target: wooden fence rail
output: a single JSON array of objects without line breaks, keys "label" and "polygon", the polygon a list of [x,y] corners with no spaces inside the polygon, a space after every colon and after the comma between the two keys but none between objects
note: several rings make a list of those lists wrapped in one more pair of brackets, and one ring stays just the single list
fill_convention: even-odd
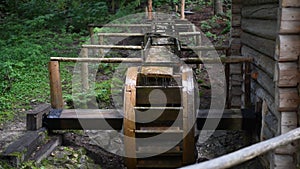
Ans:
[{"label": "wooden fence rail", "polygon": [[222,169],[229,168],[247,161],[252,159],[258,156],[285,145],[297,140],[300,139],[300,128],[295,129],[289,132],[273,138],[256,144],[250,146],[231,153],[211,160],[197,164],[192,165],[190,166],[184,167],[181,169],[217,169],[215,168]]}]

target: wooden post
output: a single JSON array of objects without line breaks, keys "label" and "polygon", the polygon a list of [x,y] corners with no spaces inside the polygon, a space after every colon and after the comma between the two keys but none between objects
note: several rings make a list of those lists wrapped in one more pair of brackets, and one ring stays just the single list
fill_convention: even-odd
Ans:
[{"label": "wooden post", "polygon": [[153,19],[152,12],[153,11],[152,4],[152,0],[148,0],[148,19],[151,20]]},{"label": "wooden post", "polygon": [[185,7],[185,0],[181,0],[181,19],[184,20],[185,18],[185,13],[184,15]]},{"label": "wooden post", "polygon": [[226,108],[229,109],[231,108],[231,100],[230,93],[231,95],[230,90],[230,86],[229,88],[230,82],[229,84],[230,78],[230,64],[228,63],[226,64],[225,65],[225,70],[226,86]]},{"label": "wooden post", "polygon": [[251,106],[251,63],[249,62],[245,62],[244,65],[245,65],[244,72],[244,96],[245,94],[244,98],[244,102],[245,108],[247,108]]},{"label": "wooden post", "polygon": [[61,84],[59,66],[59,62],[57,61],[50,61],[48,65],[49,74],[50,86],[51,103],[51,107],[55,109],[62,109],[64,104],[63,103],[62,92],[62,88]]},{"label": "wooden post", "polygon": [[[90,41],[93,46],[95,43],[94,34],[94,30],[93,32],[94,27],[92,26],[89,27]],[[94,49],[92,51],[93,53],[91,54],[95,55],[95,53],[96,53]]]},{"label": "wooden post", "polygon": [[[103,45],[104,41],[104,36],[103,35],[99,35],[98,38],[99,43],[98,41],[99,45]],[[104,51],[101,47],[99,50],[99,54],[102,59],[104,56]],[[94,54],[94,53],[93,52],[93,54]]]},{"label": "wooden post", "polygon": [[[88,75],[89,77],[88,67],[88,63],[86,62],[82,63],[81,64],[81,76],[82,84],[82,88],[84,92],[88,90],[89,88]],[[88,49],[86,48],[82,48],[82,57],[84,58],[88,58]]]}]

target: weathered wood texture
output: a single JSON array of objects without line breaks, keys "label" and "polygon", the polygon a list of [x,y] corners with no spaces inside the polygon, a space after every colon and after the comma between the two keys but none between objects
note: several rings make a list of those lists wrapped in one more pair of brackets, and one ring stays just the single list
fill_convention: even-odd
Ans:
[{"label": "weathered wood texture", "polygon": [[279,35],[276,44],[276,59],[279,61],[298,61],[300,53],[300,36],[298,35]]},{"label": "weathered wood texture", "polygon": [[278,77],[277,82],[277,86],[280,87],[297,87],[297,86],[300,82],[300,70],[298,66],[297,62],[280,62],[277,64],[276,71],[276,76]]},{"label": "weathered wood texture", "polygon": [[[201,168],[210,169],[216,169],[214,168],[222,169],[229,168],[246,161],[254,158],[265,153],[283,145],[289,144],[290,143],[296,140],[300,139],[300,127],[289,132],[271,139],[261,142],[239,150],[229,154],[204,162],[190,166],[184,167],[181,169],[197,169]],[[285,164],[290,164],[294,160],[287,160],[289,161],[284,161]],[[294,158],[289,158],[292,159]]]},{"label": "weathered wood texture", "polygon": [[64,104],[62,96],[62,88],[60,76],[59,66],[59,62],[57,61],[50,61],[48,65],[49,74],[50,86],[51,103],[51,107],[57,109],[62,109]]},{"label": "weathered wood texture", "polygon": [[43,122],[43,116],[49,113],[50,111],[51,106],[48,104],[43,104],[41,105],[40,105],[34,109],[26,113],[26,126],[27,130],[37,130],[41,128],[42,128]]},{"label": "weathered wood texture", "polygon": [[300,0],[281,0],[280,3],[281,3],[281,7],[300,7]]},{"label": "weathered wood texture", "polygon": [[60,116],[48,116],[45,120],[45,126],[47,129],[54,130],[58,130],[75,129],[79,130],[84,129],[111,130],[113,129],[118,130],[122,130],[123,116],[119,114],[118,110],[113,110],[105,109],[107,110],[93,109],[84,109],[78,110],[70,109],[66,109],[61,112]]},{"label": "weathered wood texture", "polygon": [[276,103],[278,104],[278,111],[282,112],[285,111],[292,111],[290,112],[298,111],[298,107],[300,102],[300,98],[298,89],[296,88],[278,88],[277,92],[276,90],[276,95],[277,95],[275,99],[276,99]]},{"label": "weathered wood texture", "polygon": [[242,26],[241,26],[244,32],[247,32],[260,37],[273,40],[276,40],[277,32],[277,21],[275,20],[270,20],[252,19],[242,19]]},{"label": "weathered wood texture", "polygon": [[275,52],[275,41],[263,38],[249,34],[250,33],[243,32],[242,35],[241,39],[243,44],[248,46],[268,56],[273,57]]},{"label": "weathered wood texture", "polygon": [[262,70],[272,78],[273,78],[274,74],[275,66],[276,63],[274,59],[257,51],[256,50],[244,45],[242,48],[242,55],[248,57],[252,56],[251,57],[253,58],[253,62],[252,63],[257,67]]},{"label": "weathered wood texture", "polygon": [[2,153],[0,157],[0,159],[8,161],[8,162],[14,166],[19,166],[20,168],[21,163],[29,159],[30,157],[37,148],[39,146],[45,141],[46,134],[46,130],[44,128],[34,131],[28,131],[15,142],[8,146]]},{"label": "weathered wood texture", "polygon": [[248,0],[246,1],[242,0],[243,5],[246,6],[260,5],[267,4],[274,4],[272,3],[278,4],[279,2],[279,0]]},{"label": "weathered wood texture", "polygon": [[37,163],[39,163],[44,159],[48,157],[56,148],[62,144],[62,137],[60,136],[54,136],[50,137],[49,141],[46,142],[46,144],[41,145],[38,150],[33,154],[35,155],[28,160],[35,161]]},{"label": "weathered wood texture", "polygon": [[256,19],[273,20],[277,20],[278,14],[278,9],[279,5],[278,3],[276,4],[267,4],[263,5],[249,6],[243,7],[242,13],[242,17],[245,18]]}]

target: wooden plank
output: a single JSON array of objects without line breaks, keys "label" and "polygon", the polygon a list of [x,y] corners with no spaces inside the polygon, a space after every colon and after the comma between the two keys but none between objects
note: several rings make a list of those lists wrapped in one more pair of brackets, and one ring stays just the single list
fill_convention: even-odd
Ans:
[{"label": "wooden plank", "polygon": [[[298,122],[298,116],[297,112],[281,112],[281,134],[286,133],[296,128],[297,128]],[[296,142],[293,142],[284,146],[282,146],[276,149],[275,152],[277,154],[293,155],[297,150],[298,144],[298,142],[294,141]]]},{"label": "wooden plank", "polygon": [[[292,130],[293,129],[297,128],[298,122],[298,117],[297,112],[281,112],[281,134],[286,133]],[[289,126],[293,127],[288,130],[286,130],[285,126]]]},{"label": "wooden plank", "polygon": [[[219,120],[219,123],[216,129],[217,130],[242,130],[253,131],[256,129],[254,124],[255,124],[257,120],[255,116],[255,113],[250,111],[246,109],[234,109],[216,110],[200,109],[199,111],[198,109],[197,120],[197,129],[201,130],[203,127],[204,123],[210,123],[212,124]],[[204,130],[212,130],[215,128],[208,128]],[[219,119],[220,115],[219,112],[223,113],[221,117],[221,119]],[[208,116],[209,112],[210,114],[208,118]]]},{"label": "wooden plank", "polygon": [[57,61],[50,61],[48,65],[49,74],[50,86],[51,103],[51,107],[55,109],[62,109],[64,104],[62,96],[62,88],[60,76],[59,66],[59,62]]},{"label": "wooden plank", "polygon": [[296,88],[279,88],[277,92],[276,91],[277,96],[275,97],[276,101],[275,101],[278,105],[278,109],[280,112],[287,111],[298,111],[298,107],[300,102],[300,98],[299,96],[298,89]]},{"label": "wooden plank", "polygon": [[26,126],[27,130],[37,130],[41,128],[42,128],[43,122],[42,123],[43,117],[43,116],[49,113],[50,111],[51,106],[48,104],[42,104],[30,111],[26,112]]},{"label": "wooden plank", "polygon": [[275,83],[273,81],[272,77],[269,76],[264,72],[258,68],[256,67],[255,66],[252,70],[255,72],[257,72],[257,76],[258,74],[256,81],[260,84],[262,88],[268,92],[272,97],[275,97]]},{"label": "wooden plank", "polygon": [[121,130],[122,128],[123,120],[123,116],[117,111],[119,110],[111,110],[91,109],[71,109],[67,110],[63,110],[60,115],[61,116],[51,116],[51,112],[47,117],[44,122],[47,129],[54,130],[62,130],[73,129],[77,130],[88,129],[108,130],[110,129]]},{"label": "wooden plank", "polygon": [[178,119],[182,119],[182,107],[167,107],[159,108],[153,107],[143,108],[139,107],[135,107],[136,117],[136,121],[141,123],[144,122],[150,122],[154,121],[158,122],[169,121],[175,121],[178,117]]},{"label": "wooden plank", "polygon": [[281,0],[280,3],[281,3],[281,7],[300,7],[300,0]]},{"label": "wooden plank", "polygon": [[242,24],[241,26],[244,32],[250,33],[253,35],[255,35],[264,38],[274,40],[276,40],[277,34],[277,20],[269,20],[251,19],[244,19],[242,20]]},{"label": "wooden plank", "polygon": [[273,58],[263,54],[257,51],[256,50],[244,45],[242,48],[242,55],[247,57],[251,57],[253,58],[253,62],[252,63],[257,67],[265,72],[269,77],[273,78],[273,76],[275,68],[275,64],[276,64],[275,60],[273,60]]},{"label": "wooden plank", "polygon": [[41,145],[39,148],[29,160],[34,161],[37,163],[39,163],[44,159],[48,157],[51,153],[51,152],[55,150],[58,145],[59,147],[62,143],[62,137],[60,136],[51,136],[49,141],[45,144]]},{"label": "wooden plank", "polygon": [[[300,127],[289,132],[279,136],[272,138],[268,140],[257,143],[239,150],[223,156],[204,162],[192,165],[192,166],[183,167],[182,169],[197,169],[201,168],[210,169],[216,169],[214,168],[222,169],[229,168],[247,161],[266,153],[276,148],[294,141],[300,139]],[[289,156],[289,160],[283,161],[283,163],[288,163],[292,162],[293,157]]]},{"label": "wooden plank", "polygon": [[247,5],[245,6],[250,5],[248,6],[252,5],[251,6],[255,5],[266,4],[278,3],[280,1],[278,0],[249,0],[245,1],[242,1],[243,5]]},{"label": "wooden plank", "polygon": [[[160,106],[158,105],[165,106],[166,106],[167,103],[171,105],[171,104],[176,105],[181,105],[181,98],[179,97],[177,97],[181,95],[180,88],[168,88],[160,87],[157,87],[153,88],[137,88],[136,98],[137,100],[137,105],[150,105],[155,106],[153,105]],[[157,98],[161,98],[162,99],[157,99]]]},{"label": "wooden plank", "polygon": [[296,87],[300,82],[300,71],[296,62],[280,62],[277,64],[277,68],[278,70],[276,71],[277,75],[277,83],[278,87]]},{"label": "wooden plank", "polygon": [[24,161],[28,160],[33,153],[37,148],[38,146],[42,144],[46,136],[46,130],[43,128],[40,129],[35,131],[28,131],[16,141],[14,142],[5,149],[2,153],[0,158],[7,161],[14,166],[20,166],[20,164]]},{"label": "wooden plank", "polygon": [[93,62],[110,63],[142,63],[143,60],[140,58],[84,58],[62,57],[50,57],[51,61],[71,62]]},{"label": "wooden plank", "polygon": [[300,36],[298,35],[279,35],[276,43],[276,59],[279,61],[297,61],[299,57],[300,53]]},{"label": "wooden plank", "polygon": [[151,27],[151,24],[90,24],[87,26],[92,27]]},{"label": "wooden plank", "polygon": [[287,21],[281,20],[279,24],[279,33],[291,34],[295,34],[300,33],[300,21]]},{"label": "wooden plank", "polygon": [[254,92],[253,94],[262,99],[265,100],[268,106],[268,108],[277,119],[280,119],[280,115],[276,107],[277,107],[275,103],[276,92],[276,88],[275,91],[275,97],[271,96],[260,84],[255,81],[254,80],[251,84],[252,91]]},{"label": "wooden plank", "polygon": [[229,46],[183,46],[180,48],[184,51],[185,50],[195,50],[193,51],[201,50],[205,51],[214,50],[225,50],[229,49]]},{"label": "wooden plank", "polygon": [[98,36],[102,36],[117,37],[131,37],[135,36],[134,37],[136,36],[141,37],[139,36],[143,36],[146,34],[140,33],[97,33]]},{"label": "wooden plank", "polygon": [[273,3],[275,4],[269,4],[257,5],[247,6],[243,7],[242,12],[243,19],[244,18],[260,19],[269,20],[277,20],[279,4],[277,3]]},{"label": "wooden plank", "polygon": [[183,109],[183,132],[184,130],[183,137],[184,135],[183,144],[183,148],[182,161],[183,165],[187,165],[190,164],[195,163],[195,158],[194,154],[195,148],[195,143],[194,134],[195,130],[194,126],[196,121],[196,111],[198,103],[197,102],[195,96],[195,91],[193,75],[193,71],[192,69],[188,67],[184,67],[182,71],[182,83],[183,87],[181,96]]},{"label": "wooden plank", "polygon": [[281,20],[290,21],[300,21],[300,8],[282,8],[280,9],[281,13]]},{"label": "wooden plank", "polygon": [[134,108],[136,105],[136,101],[137,99],[136,94],[137,94],[135,86],[136,86],[138,74],[138,68],[136,67],[130,67],[127,71],[125,84],[124,99],[124,109],[123,107],[124,115],[124,140],[125,160],[126,166],[131,169],[137,168],[136,167],[137,163],[136,154],[136,147],[135,132],[134,132],[136,128],[135,121],[135,115]]},{"label": "wooden plank", "polygon": [[118,49],[123,50],[121,49],[126,50],[142,50],[142,46],[137,46],[129,45],[125,46],[119,45],[82,45],[82,48],[87,48],[96,49],[94,48],[102,49],[100,48],[105,49]]},{"label": "wooden plank", "polygon": [[241,37],[242,43],[268,56],[273,57],[275,53],[275,41],[268,39],[263,38],[256,36],[243,32]]}]

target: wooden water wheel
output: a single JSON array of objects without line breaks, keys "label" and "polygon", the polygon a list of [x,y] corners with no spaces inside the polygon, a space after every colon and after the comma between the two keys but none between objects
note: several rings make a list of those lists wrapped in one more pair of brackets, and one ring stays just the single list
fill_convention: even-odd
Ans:
[{"label": "wooden water wheel", "polygon": [[[170,69],[173,74],[158,73],[157,71],[153,74],[145,74],[145,68],[150,69],[154,68],[144,67],[130,67],[127,72],[124,95],[124,130],[125,160],[127,167],[131,169],[136,168],[174,168],[193,163],[195,162],[195,143],[194,139],[195,105],[195,97],[193,75],[192,68],[182,66],[176,71],[172,66],[164,67],[159,67],[160,70]],[[158,137],[154,142],[152,137]]]}]

